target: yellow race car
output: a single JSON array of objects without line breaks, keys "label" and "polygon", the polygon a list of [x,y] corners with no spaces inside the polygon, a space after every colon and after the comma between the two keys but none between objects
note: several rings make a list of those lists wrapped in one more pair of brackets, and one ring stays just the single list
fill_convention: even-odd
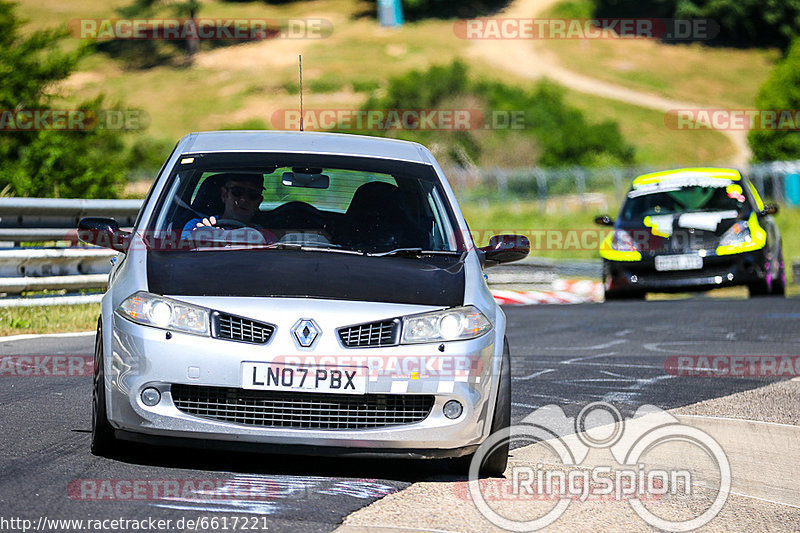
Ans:
[{"label": "yellow race car", "polygon": [[603,280],[606,299],[641,298],[648,292],[682,292],[690,290],[705,290],[724,286],[747,285],[751,296],[770,295],[781,296],[785,294],[785,271],[780,234],[773,216],[778,210],[777,205],[765,205],[754,185],[735,169],[717,168],[689,168],[642,175],[634,180],[616,221],[605,215],[595,218],[597,224],[613,226],[614,230],[600,245],[600,254],[603,259]]}]

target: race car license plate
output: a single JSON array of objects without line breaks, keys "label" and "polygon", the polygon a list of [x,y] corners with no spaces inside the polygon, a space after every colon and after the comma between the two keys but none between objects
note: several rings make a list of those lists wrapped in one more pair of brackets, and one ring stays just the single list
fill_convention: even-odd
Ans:
[{"label": "race car license plate", "polygon": [[308,366],[286,363],[280,363],[242,362],[242,385],[243,389],[348,394],[366,394],[367,374],[367,367],[349,366],[323,367],[319,366]]},{"label": "race car license plate", "polygon": [[700,256],[687,254],[688,255],[677,255],[655,256],[655,267],[657,271],[695,270],[703,268],[703,260]]}]

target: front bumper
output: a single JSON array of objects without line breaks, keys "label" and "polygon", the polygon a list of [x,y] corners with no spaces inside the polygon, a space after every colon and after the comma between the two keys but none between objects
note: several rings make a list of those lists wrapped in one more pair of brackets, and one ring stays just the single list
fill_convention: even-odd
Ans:
[{"label": "front bumper", "polygon": [[[135,324],[113,313],[113,327],[105,330],[111,336],[111,352],[105,358],[108,419],[120,438],[166,444],[213,445],[227,448],[296,453],[317,453],[324,448],[330,453],[357,455],[387,454],[415,457],[456,457],[471,452],[488,436],[497,388],[497,371],[492,367],[500,361],[495,354],[495,331],[490,332],[476,339],[444,343],[444,352],[438,350],[440,343],[363,349],[338,348],[332,343],[319,345],[316,351],[327,357],[352,358],[356,356],[397,357],[403,360],[421,361],[435,357],[468,360],[469,372],[429,375],[423,370],[416,379],[407,374],[383,372],[369,378],[366,394],[425,394],[434,396],[433,408],[425,419],[415,423],[377,428],[328,430],[263,427],[216,420],[189,414],[178,409],[171,395],[172,384],[212,387],[242,388],[242,363],[246,361],[268,362],[277,357],[296,355],[307,357],[314,352],[273,341],[265,345],[254,345],[172,332],[171,338],[166,338],[165,331]],[[465,407],[460,417],[453,421],[443,415],[443,405],[450,399],[457,399]],[[150,408],[141,402],[141,391],[152,386],[161,391],[161,402]]]},{"label": "front bumper", "polygon": [[721,256],[711,256],[703,258],[703,269],[676,271],[656,271],[654,257],[645,257],[640,261],[632,262],[603,260],[603,282],[607,294],[619,294],[649,292],[682,292],[696,290],[706,290],[727,286],[746,285],[764,280],[766,275],[765,264],[765,253],[763,249],[745,253]]}]

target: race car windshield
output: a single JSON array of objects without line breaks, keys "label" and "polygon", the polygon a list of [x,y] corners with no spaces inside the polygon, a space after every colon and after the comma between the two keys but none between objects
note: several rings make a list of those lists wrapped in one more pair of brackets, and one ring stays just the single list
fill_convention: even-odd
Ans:
[{"label": "race car windshield", "polygon": [[[273,248],[285,250],[347,252],[370,254],[406,249],[454,253],[458,248],[453,222],[435,172],[427,165],[348,158],[297,156],[258,158],[250,156],[232,157],[228,155],[184,157],[171,176],[152,232],[161,249],[210,249]],[[175,247],[162,245],[171,241],[179,241]]]},{"label": "race car windshield", "polygon": [[725,212],[734,211],[739,214],[743,212],[748,204],[740,185],[734,184],[725,186],[719,187],[706,187],[700,186],[678,187],[664,190],[644,191],[633,190],[628,196],[621,212],[621,218],[627,221],[642,220],[646,217],[651,216],[678,214],[690,212]]}]

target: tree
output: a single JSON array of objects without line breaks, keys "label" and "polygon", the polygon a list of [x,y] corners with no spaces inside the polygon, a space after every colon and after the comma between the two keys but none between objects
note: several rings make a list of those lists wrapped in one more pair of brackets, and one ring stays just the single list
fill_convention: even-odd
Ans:
[{"label": "tree", "polygon": [[692,19],[711,19],[719,25],[720,35],[708,44],[727,44],[744,47],[761,46],[776,46],[785,51],[793,38],[800,35],[800,0],[595,0],[595,17],[624,18],[630,17]]},{"label": "tree", "polygon": [[[796,39],[785,57],[776,67],[760,90],[756,100],[756,107],[761,110],[782,110],[793,111],[793,116],[797,117],[797,111],[800,107],[800,39]],[[760,161],[768,161],[794,159],[800,159],[800,134],[796,131],[773,129],[754,129],[749,134],[748,140],[755,160]],[[796,121],[794,125],[796,129],[798,125]]]},{"label": "tree", "polygon": [[[33,128],[16,132],[7,119],[22,112],[37,113],[51,112],[52,86],[70,75],[86,48],[70,53],[61,52],[56,43],[66,35],[66,30],[45,30],[23,35],[21,31],[22,22],[15,14],[13,4],[0,0],[0,103],[0,109],[5,120],[0,126],[0,189],[10,187],[12,194],[19,196],[114,197],[123,179],[123,167],[115,160],[123,148],[120,132],[97,128],[87,131],[44,130]],[[101,113],[102,98],[83,103],[80,108],[90,113]]]}]

